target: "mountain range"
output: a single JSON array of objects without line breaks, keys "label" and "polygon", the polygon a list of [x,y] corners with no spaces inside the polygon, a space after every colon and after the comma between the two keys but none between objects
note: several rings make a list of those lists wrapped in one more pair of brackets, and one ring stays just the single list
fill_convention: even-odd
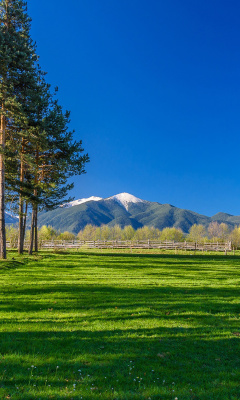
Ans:
[{"label": "mountain range", "polygon": [[211,217],[205,216],[189,210],[181,209],[169,204],[164,204],[143,200],[127,193],[122,193],[105,199],[98,197],[92,197],[76,200],[61,206],[54,210],[46,212],[39,213],[39,226],[46,225],[51,225],[52,227],[61,231],[69,231],[76,234],[88,224],[96,226],[106,225],[113,226],[119,224],[122,228],[130,224],[135,229],[145,226],[155,227],[161,230],[166,227],[173,227],[180,228],[186,234],[193,224],[202,224],[207,227],[212,221],[216,221],[220,223],[224,222],[231,228],[240,224],[240,216],[235,216],[221,212]]},{"label": "mountain range", "polygon": [[5,223],[8,225],[13,225],[17,223],[18,221],[18,217],[13,214],[9,212],[5,212]]}]

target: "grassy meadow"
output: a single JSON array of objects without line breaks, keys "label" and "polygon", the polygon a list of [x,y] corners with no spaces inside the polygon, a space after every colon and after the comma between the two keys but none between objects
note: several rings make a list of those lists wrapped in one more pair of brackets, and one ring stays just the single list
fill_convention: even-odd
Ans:
[{"label": "grassy meadow", "polygon": [[18,256],[12,252],[7,261],[0,261],[0,399],[55,399],[158,400],[240,400],[240,299],[239,294],[240,272],[240,256],[200,255],[150,254],[103,252],[70,252],[66,253],[42,252],[38,257]]}]

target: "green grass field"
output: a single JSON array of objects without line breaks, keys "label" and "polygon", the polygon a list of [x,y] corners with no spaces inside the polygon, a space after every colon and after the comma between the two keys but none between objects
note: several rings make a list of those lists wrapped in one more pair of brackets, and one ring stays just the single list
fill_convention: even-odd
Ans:
[{"label": "green grass field", "polygon": [[9,260],[0,262],[1,298],[0,321],[0,399],[86,399],[101,399],[130,400],[135,399],[190,400],[240,400],[240,301],[239,294],[240,272],[240,256],[192,255],[90,253],[84,252],[64,254],[45,252],[36,257],[19,257],[14,253],[9,254]]}]

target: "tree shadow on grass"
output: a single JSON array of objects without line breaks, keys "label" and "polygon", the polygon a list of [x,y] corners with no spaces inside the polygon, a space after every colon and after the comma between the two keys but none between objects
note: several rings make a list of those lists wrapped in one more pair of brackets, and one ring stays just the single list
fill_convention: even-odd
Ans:
[{"label": "tree shadow on grass", "polygon": [[[239,264],[240,260],[240,255],[236,255],[228,254],[227,256],[223,254],[210,254],[206,253],[202,254],[195,254],[192,252],[188,252],[185,254],[168,254],[158,253],[160,254],[152,253],[130,253],[130,249],[128,253],[123,253],[115,251],[113,252],[103,252],[85,251],[87,252],[81,250],[77,251],[69,250],[71,251],[57,252],[51,251],[40,251],[38,255],[36,255],[36,260],[47,259],[62,259],[65,255],[69,261],[69,256],[70,256],[75,257],[79,260],[79,258],[87,258],[96,257],[100,259],[116,258],[120,257],[126,259],[140,259],[158,259],[162,260],[167,259],[172,260],[178,262],[178,260],[185,260],[190,262],[195,261],[206,262],[206,261],[210,262],[221,261],[226,262],[229,260],[234,261]],[[13,254],[18,252],[11,251],[12,255]],[[23,257],[23,258],[29,260],[29,257]]]},{"label": "tree shadow on grass", "polygon": [[[35,279],[34,286],[7,286],[2,288],[1,312],[6,312],[1,321],[0,346],[0,398],[33,399],[82,399],[131,400],[138,399],[171,400],[177,397],[184,400],[236,400],[240,398],[239,381],[240,362],[239,357],[240,344],[239,320],[238,287],[190,287],[186,284],[179,286],[163,285],[160,281],[154,282],[155,272],[150,272],[150,284],[146,287],[135,288],[133,285],[121,287],[114,285],[86,284],[83,275],[78,282],[75,276],[70,284],[59,284],[59,275],[48,277],[49,281],[43,285]],[[158,256],[140,255],[144,269],[149,260],[165,264],[168,258],[172,271],[179,274],[179,256],[166,257]],[[94,266],[93,257],[81,256],[77,253],[71,260],[65,256],[57,259],[77,270],[76,263],[82,260],[86,266],[102,267],[98,260]],[[205,268],[206,255],[192,259],[184,256],[181,260],[185,268],[193,269],[195,263],[199,263],[199,271]],[[112,265],[104,253],[102,260],[114,270],[119,269],[121,264],[114,254]],[[126,269],[132,270],[132,259],[137,261],[138,255],[128,255]],[[29,273],[41,270],[41,260],[39,262]],[[57,258],[55,254],[53,258],[49,257],[51,267]],[[226,257],[217,258],[225,265]],[[32,364],[35,368],[31,377]],[[76,391],[72,389],[76,383]]]},{"label": "tree shadow on grass", "polygon": [[80,283],[76,284],[47,284],[31,287],[19,287],[19,286],[3,288],[2,291],[3,297],[0,306],[0,310],[4,310],[10,312],[15,312],[24,311],[29,312],[52,308],[57,311],[60,310],[64,312],[71,310],[78,311],[91,308],[104,311],[107,308],[111,308],[119,307],[133,309],[144,307],[150,307],[162,309],[166,308],[171,309],[184,310],[189,312],[204,311],[216,311],[220,313],[239,313],[239,306],[238,302],[234,301],[239,295],[239,291],[238,287],[231,288],[227,287],[215,288],[217,287],[198,287],[192,288],[185,286],[180,287],[155,285],[145,288],[123,287],[119,287],[103,285],[85,285]]},{"label": "tree shadow on grass", "polygon": [[[240,256],[206,255],[191,255],[147,254],[95,253],[69,252],[69,254],[59,255],[52,253],[43,256],[42,260],[44,263],[47,259],[52,260],[48,267],[58,266],[58,268],[64,268],[69,269],[86,267],[89,265],[94,265],[94,267],[99,268],[105,267],[106,268],[110,268],[114,267],[118,269],[140,269],[162,267],[170,267],[178,270],[182,267],[194,270],[201,269],[205,270],[212,265],[216,268],[221,268],[225,266],[228,266],[230,261],[232,266],[240,266]],[[41,267],[41,260],[37,266],[35,267]]]},{"label": "tree shadow on grass", "polygon": [[[2,388],[10,393],[18,387],[24,390],[23,397],[27,399],[33,398],[28,392],[35,384],[40,392],[46,390],[46,382],[59,399],[67,397],[66,386],[70,391],[75,383],[78,393],[85,392],[84,399],[90,399],[95,398],[93,394],[86,395],[94,385],[96,389],[96,396],[105,393],[105,399],[143,399],[146,393],[150,394],[152,399],[172,399],[173,381],[175,393],[181,398],[208,400],[232,399],[239,395],[239,373],[240,363],[238,355],[239,349],[239,339],[235,337],[227,339],[223,339],[216,337],[205,339],[198,338],[195,329],[190,329],[187,335],[172,329],[161,327],[153,329],[139,328],[96,331],[89,330],[59,331],[49,332],[45,331],[25,332],[14,331],[0,334],[1,351],[0,366],[0,376],[2,376]],[[116,392],[125,392],[125,397],[112,396],[112,386]],[[49,394],[41,394],[41,400],[50,399]],[[144,381],[141,387],[137,382],[136,377]],[[33,366],[33,376],[29,379]],[[72,390],[72,398],[80,398],[75,396]]]},{"label": "tree shadow on grass", "polygon": [[1,260],[0,266],[0,270],[4,270],[8,269],[6,270],[16,269],[24,265],[24,263],[20,261],[14,260]]}]

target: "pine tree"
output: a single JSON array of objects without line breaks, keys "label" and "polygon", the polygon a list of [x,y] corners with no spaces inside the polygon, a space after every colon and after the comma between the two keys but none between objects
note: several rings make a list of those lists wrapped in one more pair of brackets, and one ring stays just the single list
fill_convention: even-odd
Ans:
[{"label": "pine tree", "polygon": [[46,135],[43,124],[43,120],[48,111],[50,95],[49,90],[49,85],[46,84],[42,73],[38,72],[36,76],[38,79],[32,82],[30,100],[30,106],[31,110],[27,110],[28,119],[27,120],[27,125],[21,135],[22,139],[21,145],[19,153],[20,154],[19,189],[19,233],[18,250],[20,254],[23,252],[24,239],[26,222],[26,210],[24,214],[23,208],[25,203],[25,209],[27,209],[28,203],[32,204],[37,196],[36,186],[37,184],[37,180],[36,169],[38,165],[39,151],[41,148],[45,148],[47,143]]},{"label": "pine tree", "polygon": [[24,147],[24,138],[20,136],[20,132],[24,131],[24,127],[27,123],[26,107],[29,101],[29,90],[33,77],[33,73],[37,59],[35,52],[35,47],[30,37],[30,19],[27,14],[27,7],[26,2],[19,0],[2,0],[0,3],[0,118],[1,122],[0,129],[0,258],[6,258],[5,212],[5,168],[8,162],[18,161],[9,157],[10,148],[6,147],[6,143],[11,139],[16,147],[15,152],[11,150],[11,155],[18,157],[18,150],[20,141]]},{"label": "pine tree", "polygon": [[61,202],[73,185],[68,183],[68,178],[74,175],[84,173],[84,165],[89,160],[88,155],[82,155],[82,141],[77,142],[73,141],[73,132],[68,131],[69,112],[64,113],[57,101],[53,101],[50,91],[50,86],[45,82],[44,74],[37,63],[36,48],[30,36],[30,19],[27,13],[27,3],[21,0],[0,0],[0,257],[6,259],[5,215],[5,181],[7,185],[7,191],[8,195],[18,194],[19,220],[19,230],[18,249],[19,253],[23,252],[24,238],[28,205],[32,208],[31,242],[29,251],[32,252],[33,240],[35,236],[35,250],[37,250],[37,215],[39,209],[49,209],[55,207]]},{"label": "pine tree", "polygon": [[46,135],[45,140],[41,142],[42,147],[38,146],[36,150],[34,182],[34,194],[32,204],[32,217],[30,241],[29,253],[31,254],[33,249],[33,240],[35,243],[35,251],[38,251],[37,237],[37,221],[38,209],[52,209],[61,204],[64,198],[66,202],[72,199],[66,199],[67,194],[74,187],[73,183],[68,183],[68,179],[74,175],[79,175],[85,173],[85,163],[89,161],[88,153],[83,155],[82,141],[73,141],[73,133],[68,130],[70,114],[68,111],[64,113],[57,101],[54,101],[48,115],[44,118],[43,123],[44,131]]}]

